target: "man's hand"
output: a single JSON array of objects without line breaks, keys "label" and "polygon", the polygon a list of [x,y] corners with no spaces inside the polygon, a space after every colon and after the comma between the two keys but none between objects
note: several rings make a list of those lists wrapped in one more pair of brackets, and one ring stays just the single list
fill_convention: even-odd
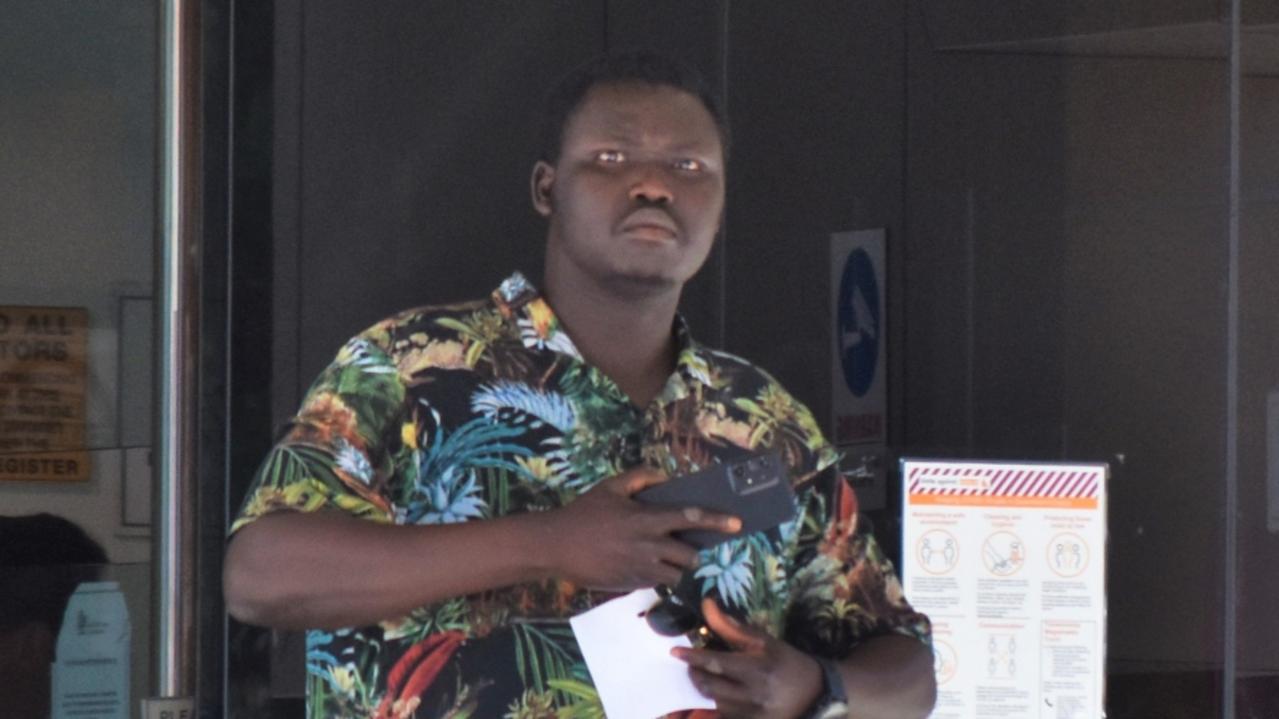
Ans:
[{"label": "man's hand", "polygon": [[689,664],[691,678],[701,692],[716,702],[717,711],[727,718],[757,718],[784,719],[801,717],[822,691],[822,670],[816,660],[783,641],[755,628],[742,625],[724,613],[711,598],[702,601],[702,611],[708,628],[729,645],[731,651],[679,648],[672,650],[673,655]]},{"label": "man's hand", "polygon": [[665,474],[646,468],[637,468],[603,481],[562,508],[546,513],[548,546],[559,576],[580,586],[613,591],[625,591],[662,584],[675,586],[684,570],[696,566],[697,549],[674,538],[672,533],[689,530],[710,530],[732,534],[740,530],[741,519],[692,507],[684,509],[646,505],[633,499],[633,494],[667,480]]}]

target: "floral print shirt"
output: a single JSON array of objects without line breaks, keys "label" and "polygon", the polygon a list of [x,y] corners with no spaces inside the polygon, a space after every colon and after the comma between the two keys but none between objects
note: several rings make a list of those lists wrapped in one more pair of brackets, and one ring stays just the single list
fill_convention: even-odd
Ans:
[{"label": "floral print shirt", "polygon": [[[930,641],[929,620],[909,607],[891,567],[872,538],[859,529],[856,497],[836,469],[837,455],[824,440],[811,414],[767,374],[742,359],[698,345],[677,320],[677,369],[649,407],[637,408],[607,376],[584,361],[545,300],[516,272],[485,302],[410,310],[376,324],[347,343],[311,387],[289,429],[262,464],[232,532],[268,512],[337,509],[374,522],[428,524],[472,521],[563,506],[604,479],[642,463],[676,476],[752,451],[777,451],[787,467],[798,501],[793,519],[772,530],[735,538],[701,552],[700,565],[680,584],[717,600],[730,613],[812,653],[840,658],[867,637],[894,632]],[[604,716],[567,619],[611,597],[554,580],[458,597],[367,627],[307,633],[309,717],[562,719]]]}]

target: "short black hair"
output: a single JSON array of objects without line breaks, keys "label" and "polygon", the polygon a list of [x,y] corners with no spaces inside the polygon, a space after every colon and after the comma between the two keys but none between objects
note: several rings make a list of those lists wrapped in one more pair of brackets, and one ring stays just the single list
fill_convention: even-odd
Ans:
[{"label": "short black hair", "polygon": [[670,87],[692,94],[700,100],[715,122],[725,159],[728,155],[730,136],[728,123],[720,101],[695,66],[673,57],[642,49],[630,49],[602,54],[575,68],[558,81],[547,97],[541,136],[540,159],[550,163],[556,162],[560,154],[564,131],[571,116],[591,89],[600,85],[639,83]]},{"label": "short black hair", "polygon": [[46,513],[25,516],[0,516],[0,629],[17,626],[25,622],[36,621],[46,625],[56,634],[61,625],[66,605],[80,582],[97,580],[100,567],[108,561],[104,549],[78,525],[64,518]]}]

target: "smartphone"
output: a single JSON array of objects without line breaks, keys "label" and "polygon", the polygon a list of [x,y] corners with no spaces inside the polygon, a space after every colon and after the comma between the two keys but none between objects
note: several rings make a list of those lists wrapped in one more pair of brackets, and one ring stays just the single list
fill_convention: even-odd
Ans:
[{"label": "smartphone", "polygon": [[739,517],[743,524],[739,534],[728,534],[706,530],[695,530],[676,533],[677,539],[703,549],[734,537],[769,529],[795,517],[795,499],[786,468],[777,452],[769,452],[724,462],[694,473],[674,477],[663,483],[636,493],[635,498],[642,502],[668,506],[694,506]]}]

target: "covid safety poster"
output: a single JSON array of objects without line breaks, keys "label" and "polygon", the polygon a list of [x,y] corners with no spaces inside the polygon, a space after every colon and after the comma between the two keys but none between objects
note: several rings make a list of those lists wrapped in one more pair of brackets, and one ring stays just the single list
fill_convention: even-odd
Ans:
[{"label": "covid safety poster", "polygon": [[1106,592],[1105,587],[1107,465],[1098,464],[1021,463],[903,459],[901,465],[904,498],[902,576],[908,600],[931,618],[938,696],[932,719],[1100,719],[1104,714]]}]

